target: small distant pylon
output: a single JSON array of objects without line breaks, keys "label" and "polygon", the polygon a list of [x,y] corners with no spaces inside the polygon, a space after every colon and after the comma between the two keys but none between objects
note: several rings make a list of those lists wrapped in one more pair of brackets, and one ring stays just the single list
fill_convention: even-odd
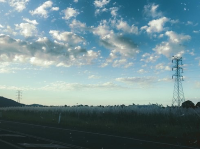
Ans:
[{"label": "small distant pylon", "polygon": [[22,98],[22,92],[23,91],[19,90],[17,92],[17,102],[20,103],[20,101]]},{"label": "small distant pylon", "polygon": [[172,63],[176,64],[172,67],[172,71],[175,71],[175,73],[176,74],[172,75],[172,79],[175,78],[174,89],[173,93],[172,106],[175,106],[177,104],[178,107],[182,106],[181,105],[185,100],[182,84],[183,78],[184,77],[180,74],[183,73],[183,68],[180,66],[184,65],[182,63],[182,57],[173,56],[172,59]]}]

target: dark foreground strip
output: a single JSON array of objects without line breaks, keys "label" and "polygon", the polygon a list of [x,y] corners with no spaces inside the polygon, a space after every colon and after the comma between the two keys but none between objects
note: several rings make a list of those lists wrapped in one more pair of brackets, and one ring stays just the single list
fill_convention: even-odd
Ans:
[{"label": "dark foreground strip", "polygon": [[1,142],[8,145],[13,147],[13,149],[25,149],[23,148],[22,148],[13,144],[10,143],[6,141],[0,139],[0,143]]},{"label": "dark foreground strip", "polygon": [[[54,127],[51,127],[43,125],[37,125],[33,124],[25,123],[10,121],[0,120],[0,121],[5,122],[20,124],[33,126],[38,127],[44,127],[52,129],[63,130],[72,131],[77,132],[90,134],[97,135],[112,137],[118,138],[125,139],[133,140],[143,142],[157,144],[162,145],[166,145],[174,147],[179,147],[185,149],[200,149],[200,148],[196,148],[187,146],[178,145],[166,143],[160,142],[151,141],[139,139],[133,138],[124,137],[120,136],[112,135],[97,133],[90,132],[84,131],[75,130],[71,129],[66,129]],[[15,131],[5,130],[8,131],[16,133],[23,135],[23,133],[13,132]],[[51,141],[47,139],[46,139],[43,141]],[[28,136],[33,137],[30,135],[25,135]],[[39,139],[38,137],[32,136],[34,137]],[[58,141],[52,141],[56,143]],[[84,149],[86,148],[82,148],[80,147],[78,148]],[[43,139],[42,137],[41,141]],[[60,143],[59,141],[58,145]],[[3,128],[2,130],[4,130]],[[73,148],[73,145],[72,146]]]},{"label": "dark foreground strip", "polygon": [[[13,133],[21,135],[32,138],[40,140],[49,142],[64,146],[68,147],[72,147],[78,149],[87,149],[89,148],[81,147],[69,144],[66,144],[62,142],[60,142],[53,140],[43,138],[31,135],[19,132],[9,130],[0,128],[0,130],[1,130]],[[21,149],[23,148],[18,148]]]},{"label": "dark foreground strip", "polygon": [[31,148],[30,147],[34,148],[32,147],[37,148],[35,147],[49,148],[54,148],[55,149],[56,148],[63,149],[61,148],[66,149],[70,147],[67,147],[55,144],[36,144],[30,143],[32,144],[28,143],[18,143],[23,146]]}]

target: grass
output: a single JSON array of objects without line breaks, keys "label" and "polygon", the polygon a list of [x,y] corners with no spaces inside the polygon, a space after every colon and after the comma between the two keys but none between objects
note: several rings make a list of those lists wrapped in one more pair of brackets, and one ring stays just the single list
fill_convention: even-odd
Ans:
[{"label": "grass", "polygon": [[[88,107],[82,106],[84,107],[34,107],[22,107],[4,108],[0,108],[0,112],[3,114],[3,119],[7,120],[11,120],[25,122],[30,123],[50,125],[69,128],[78,129],[82,130],[95,132],[115,134],[119,135],[130,136],[142,135],[155,136],[176,137],[181,138],[185,137],[190,138],[200,137],[200,108],[196,109],[170,108],[162,108],[158,106],[153,106],[149,108],[138,108],[137,106],[125,107]],[[61,112],[61,120],[59,125],[58,123],[58,119]]]}]

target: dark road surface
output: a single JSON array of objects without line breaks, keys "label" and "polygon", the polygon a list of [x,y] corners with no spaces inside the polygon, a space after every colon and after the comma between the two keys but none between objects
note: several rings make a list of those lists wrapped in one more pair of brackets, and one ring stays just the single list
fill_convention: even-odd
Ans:
[{"label": "dark road surface", "polygon": [[168,144],[166,140],[165,142],[161,141],[152,141],[151,137],[148,140],[122,137],[118,136],[86,132],[75,130],[65,129],[38,125],[22,123],[9,121],[0,120],[0,149],[41,149],[54,149],[52,148],[59,149],[87,149],[85,148],[92,149],[196,149],[200,149],[200,147],[189,147],[179,144],[175,141]]}]

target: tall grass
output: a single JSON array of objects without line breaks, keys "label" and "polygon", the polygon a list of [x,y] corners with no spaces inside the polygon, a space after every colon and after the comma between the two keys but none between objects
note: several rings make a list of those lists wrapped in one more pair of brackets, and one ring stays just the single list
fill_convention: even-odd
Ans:
[{"label": "tall grass", "polygon": [[129,136],[142,134],[154,136],[173,136],[180,137],[185,136],[192,137],[200,135],[200,108],[195,109],[175,108],[168,107],[164,108],[160,106],[156,105],[141,107],[134,105],[129,106],[93,106],[53,107],[18,107],[0,108],[3,115],[3,119],[10,120],[14,120],[33,123],[41,124],[54,125],[58,125],[58,117],[61,112],[61,121],[59,125],[62,127],[65,127],[98,132],[119,134]]}]

